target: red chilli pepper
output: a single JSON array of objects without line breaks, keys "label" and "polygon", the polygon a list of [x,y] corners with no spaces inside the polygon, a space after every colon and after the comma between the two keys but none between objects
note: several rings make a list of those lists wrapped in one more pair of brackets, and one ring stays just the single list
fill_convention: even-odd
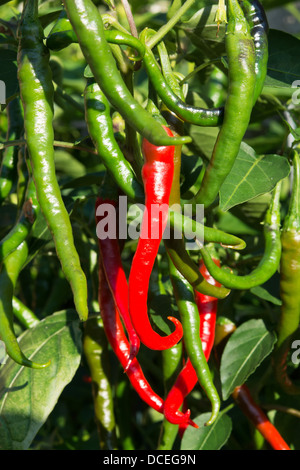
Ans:
[{"label": "red chilli pepper", "polygon": [[[168,317],[175,325],[175,331],[167,336],[162,336],[153,330],[148,316],[147,303],[149,281],[162,237],[165,228],[167,224],[169,203],[174,171],[174,146],[165,146],[157,147],[143,139],[142,149],[145,160],[142,170],[142,175],[145,193],[145,211],[142,222],[141,232],[136,251],[132,263],[129,279],[129,310],[133,325],[142,343],[149,348],[155,350],[165,350],[177,344],[183,335],[181,323],[175,317]],[[164,127],[168,135],[174,136],[169,128]]]},{"label": "red chilli pepper", "polygon": [[269,420],[268,418],[259,406],[255,403],[247,386],[245,384],[239,387],[236,387],[232,395],[234,399],[244,413],[274,450],[291,450],[278,431]]},{"label": "red chilli pepper", "polygon": [[[196,385],[198,381],[196,373],[189,359],[188,359],[186,363],[178,376],[165,401],[165,406],[164,413],[167,420],[174,424],[180,424],[180,434],[182,435],[186,427],[185,424],[180,423],[177,416],[174,415],[184,402],[186,396],[190,394],[190,393]],[[208,361],[214,342],[216,319],[218,300],[214,297],[195,292],[196,298],[196,302],[198,307],[200,318],[200,336],[203,350],[206,360]],[[212,278],[201,260],[199,269],[204,278],[213,285],[220,286],[220,284]],[[220,265],[218,259],[213,261],[218,265]]]},{"label": "red chilli pepper", "polygon": [[[99,257],[99,286],[98,297],[101,315],[105,332],[109,342],[113,350],[124,369],[126,369],[126,373],[133,387],[143,401],[158,412],[163,413],[164,405],[164,401],[152,389],[145,377],[137,358],[132,359],[128,367],[127,367],[130,354],[130,346],[125,333],[118,310],[117,310],[109,287],[106,278],[104,271],[101,257]],[[198,427],[188,416],[184,416],[188,424],[193,426]],[[179,410],[178,417],[181,417],[182,414]]]},{"label": "red chilli pepper", "polygon": [[[108,237],[104,239],[98,238],[99,251],[102,259],[103,267],[107,281],[117,309],[123,320],[129,338],[130,348],[130,353],[127,364],[125,366],[125,372],[133,358],[137,355],[140,345],[140,341],[133,327],[129,313],[128,306],[128,284],[122,263],[118,237],[110,238]],[[103,218],[103,210],[97,211],[101,205],[103,209],[107,203],[117,209],[117,203],[112,199],[98,197],[96,201],[96,223],[98,224]]]}]

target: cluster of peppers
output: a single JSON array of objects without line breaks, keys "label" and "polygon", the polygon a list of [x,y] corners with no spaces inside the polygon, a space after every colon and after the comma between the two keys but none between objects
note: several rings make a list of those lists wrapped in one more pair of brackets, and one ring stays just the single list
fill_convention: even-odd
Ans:
[{"label": "cluster of peppers", "polygon": [[[227,16],[225,43],[228,66],[228,95],[224,106],[211,109],[204,109],[186,104],[184,93],[172,73],[163,42],[154,31],[146,29],[137,37],[131,35],[108,15],[103,19],[92,0],[63,0],[63,11],[44,44],[43,30],[38,20],[38,0],[26,0],[18,31],[18,75],[21,101],[18,97],[8,104],[8,112],[17,114],[19,120],[12,119],[8,140],[18,140],[25,132],[27,169],[29,176],[24,207],[17,224],[0,243],[1,272],[0,277],[0,335],[5,344],[8,355],[19,364],[40,369],[49,365],[36,363],[23,355],[14,333],[13,316],[18,311],[13,296],[19,274],[26,264],[28,255],[28,236],[39,211],[43,214],[50,229],[64,274],[72,289],[75,307],[81,320],[85,322],[85,350],[92,348],[105,335],[135,390],[148,405],[162,414],[169,423],[178,425],[182,434],[188,425],[196,427],[185,407],[185,399],[199,382],[210,402],[212,411],[207,426],[214,423],[220,411],[220,400],[208,363],[215,339],[218,299],[226,298],[232,289],[246,290],[262,284],[272,277],[280,263],[282,308],[274,366],[278,380],[287,392],[299,393],[286,372],[287,356],[291,338],[299,326],[300,307],[297,297],[290,294],[296,290],[299,277],[299,155],[293,152],[294,186],[289,212],[281,232],[280,207],[280,183],[276,186],[264,222],[265,251],[257,267],[245,277],[235,274],[220,266],[220,261],[210,254],[207,243],[219,243],[232,249],[242,249],[246,244],[238,237],[193,221],[192,231],[203,234],[205,244],[200,246],[200,267],[195,263],[186,249],[184,238],[175,237],[175,232],[187,233],[190,220],[174,209],[181,206],[180,183],[182,146],[191,142],[191,138],[183,135],[184,121],[199,126],[220,127],[211,158],[201,175],[200,189],[189,202],[194,210],[199,203],[206,209],[215,203],[221,186],[233,165],[249,123],[253,106],[261,93],[267,71],[268,49],[268,26],[265,14],[258,0],[227,0]],[[101,319],[89,318],[87,284],[74,243],[70,219],[63,202],[56,176],[54,163],[53,102],[54,91],[49,60],[49,50],[59,50],[74,42],[78,42],[91,72],[84,93],[85,117],[90,137],[107,171],[97,196],[95,211],[96,225],[103,219],[105,205],[110,203],[117,211],[119,194],[124,194],[133,202],[144,202],[146,210],[142,222],[140,236],[132,262],[128,281],[122,263],[122,245],[118,238],[99,238],[99,302]],[[174,326],[174,331],[164,337],[153,328],[148,313],[148,292],[150,279],[162,240],[168,257],[169,273],[180,318],[168,317]],[[164,400],[154,392],[143,373],[137,357],[141,343],[147,348],[162,351],[166,358],[182,343],[188,356]],[[161,102],[160,110],[150,96],[146,109],[131,94],[132,83],[126,83],[118,66],[115,45],[127,46],[130,52],[129,60],[145,67],[153,93]],[[252,398],[245,384],[234,391],[233,397],[275,450],[289,448]],[[123,116],[129,134],[132,129],[142,137],[141,150],[135,141],[127,143],[135,158],[131,164],[115,138],[110,110],[111,106]],[[1,178],[1,201],[11,190],[5,172],[14,171],[16,161],[15,148],[11,147],[3,159]],[[104,376],[97,372],[106,351],[101,351],[90,364],[93,382],[97,384],[97,393],[108,399]],[[112,427],[110,417],[102,417],[100,408],[98,420],[109,432]],[[157,44],[160,66],[152,50]],[[170,237],[162,239],[167,225],[170,229]]]}]

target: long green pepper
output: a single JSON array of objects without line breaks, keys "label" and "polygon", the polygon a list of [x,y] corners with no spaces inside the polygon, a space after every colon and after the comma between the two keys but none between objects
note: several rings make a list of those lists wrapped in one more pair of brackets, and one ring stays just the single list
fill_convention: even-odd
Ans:
[{"label": "long green pepper", "polygon": [[296,386],[289,377],[287,371],[287,358],[290,351],[292,340],[300,324],[300,159],[298,151],[294,150],[292,158],[293,162],[293,187],[287,214],[284,221],[281,236],[282,250],[282,254],[280,262],[280,297],[282,301],[280,317],[277,329],[278,336],[274,356],[274,367],[276,379],[286,393],[291,394],[300,394],[300,386]]},{"label": "long green pepper", "polygon": [[[3,154],[0,171],[0,205],[9,194],[13,186],[17,174],[16,169],[18,158],[18,146],[13,146],[5,148]],[[8,127],[6,139],[7,141],[11,141],[20,139],[24,130],[23,115],[22,109],[19,97],[15,97],[7,106]]]},{"label": "long green pepper", "polygon": [[64,205],[58,183],[56,178],[53,147],[54,137],[52,122],[53,118],[53,90],[51,70],[49,66],[49,53],[43,42],[43,30],[38,19],[38,0],[26,1],[18,33],[19,39],[18,58],[18,74],[20,89],[24,110],[24,120],[26,139],[32,167],[33,178],[36,186],[37,196],[41,209],[46,219],[54,240],[57,253],[61,263],[64,273],[70,284],[73,292],[75,306],[80,318],[85,321],[88,315],[87,298],[87,285],[85,275],[80,265],[79,257],[74,244],[72,229],[68,213]]},{"label": "long green pepper", "polygon": [[31,177],[28,182],[28,184],[25,199],[21,213],[16,223],[12,228],[0,242],[0,263],[21,244],[26,238],[30,232],[34,222],[39,212],[39,205],[36,196],[36,190],[35,185]]},{"label": "long green pepper", "polygon": [[144,64],[148,75],[158,95],[166,106],[178,116],[182,120],[196,125],[209,127],[218,126],[222,123],[224,115],[224,110],[222,107],[213,109],[198,108],[194,106],[185,104],[179,96],[175,94],[170,86],[165,80],[156,61],[153,53],[149,47],[147,47],[147,38],[150,33],[151,35],[151,30],[145,29],[140,36],[141,43],[145,45],[145,53],[143,59],[143,64]]},{"label": "long green pepper", "polygon": [[281,183],[279,182],[275,187],[270,205],[266,213],[264,223],[264,230],[265,248],[264,253],[257,267],[249,274],[242,276],[231,273],[226,269],[217,266],[213,261],[207,249],[203,246],[200,250],[203,260],[209,272],[215,280],[221,283],[226,287],[230,289],[249,289],[262,284],[269,280],[273,276],[277,270],[279,265],[281,254],[280,229],[280,193]]},{"label": "long green pepper", "polygon": [[200,319],[198,309],[195,300],[193,287],[189,283],[178,271],[170,259],[169,268],[172,285],[182,324],[184,333],[184,344],[189,358],[196,372],[199,382],[210,401],[212,406],[212,411],[211,416],[205,425],[211,425],[217,418],[220,408],[220,399],[217,391],[212,379],[211,373],[204,354],[200,337]]},{"label": "long green pepper", "polygon": [[255,50],[248,23],[240,6],[238,0],[228,0],[227,4],[228,8],[228,25],[225,40],[228,62],[229,74],[228,78],[229,82],[228,93],[227,99],[225,105],[224,120],[216,141],[210,161],[206,169],[202,180],[200,189],[191,202],[194,204],[203,204],[205,208],[211,205],[217,196],[221,186],[232,168],[240,148],[240,145],[248,126],[253,105],[253,101],[255,84],[256,79],[255,74]]},{"label": "long green pepper", "polygon": [[124,193],[131,199],[140,202],[144,200],[144,191],[142,186],[137,180],[131,166],[124,156],[114,136],[114,132],[112,120],[110,114],[110,109],[109,102],[97,83],[90,79],[87,85],[84,93],[85,107],[85,113],[89,134],[95,146],[102,161],[114,180]]},{"label": "long green pepper", "polygon": [[107,41],[105,37],[105,32],[103,22],[100,14],[97,8],[91,0],[64,0],[64,5],[72,26],[78,38],[79,44],[87,62],[88,63],[99,86],[109,101],[132,127],[151,143],[158,146],[177,145],[191,142],[191,137],[180,137],[174,138],[167,135],[162,127],[135,99],[131,94],[126,86],[118,69]]},{"label": "long green pepper", "polygon": [[268,55],[268,35],[269,27],[267,18],[264,9],[259,0],[241,0],[241,6],[245,14],[246,19],[250,27],[250,31],[254,42],[255,54],[255,71],[256,79],[253,102],[254,104],[262,91],[267,73]]},{"label": "long green pepper", "polygon": [[20,272],[25,264],[28,254],[28,246],[25,240],[19,247],[4,260],[0,274],[0,335],[1,339],[5,344],[7,354],[18,364],[35,369],[40,369],[44,368],[50,364],[50,361],[44,364],[40,364],[33,361],[25,356],[20,347],[15,334],[13,323],[13,297],[14,291],[18,278]]},{"label": "long green pepper", "polygon": [[84,354],[90,371],[92,382],[92,388],[95,416],[100,442],[100,447],[103,451],[105,449],[111,450],[116,449],[116,427],[113,403],[113,396],[108,367],[109,362],[108,349],[108,342],[106,337],[101,319],[95,317],[90,319],[86,322],[84,331],[83,348]]}]

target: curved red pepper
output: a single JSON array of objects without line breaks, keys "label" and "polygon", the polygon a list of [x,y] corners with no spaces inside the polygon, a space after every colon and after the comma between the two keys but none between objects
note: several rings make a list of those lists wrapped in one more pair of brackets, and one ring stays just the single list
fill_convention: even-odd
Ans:
[{"label": "curved red pepper", "polygon": [[[178,376],[165,401],[165,405],[164,414],[167,420],[174,424],[181,424],[181,435],[186,426],[182,425],[182,421],[179,421],[175,413],[181,406],[184,402],[185,397],[193,390],[198,381],[196,373],[189,359],[186,362],[186,363]],[[196,298],[196,302],[198,307],[200,318],[200,336],[203,350],[206,360],[208,361],[214,342],[214,337],[218,300],[214,297],[195,292]],[[214,280],[207,270],[203,262],[200,261],[199,269],[204,278],[213,285],[220,286],[218,282]],[[214,260],[215,263],[219,265],[219,260]]]},{"label": "curved red pepper", "polygon": [[[155,393],[146,379],[137,358],[133,358],[128,366],[130,351],[130,346],[123,327],[118,310],[116,308],[104,271],[101,257],[99,257],[99,287],[98,296],[101,315],[105,332],[111,346],[122,366],[126,369],[126,373],[133,387],[143,401],[158,412],[163,413],[164,405],[163,399]],[[187,425],[198,427],[193,421],[189,419],[189,415],[184,415],[178,410],[177,415],[179,420],[183,415]]]},{"label": "curved red pepper", "polygon": [[[175,331],[167,336],[162,336],[153,330],[148,315],[147,303],[149,282],[152,271],[164,230],[167,224],[169,203],[174,171],[174,158],[175,146],[156,147],[144,139],[142,145],[142,149],[145,160],[142,171],[145,193],[145,211],[142,222],[141,232],[136,251],[132,263],[129,279],[129,310],[133,325],[142,343],[151,349],[158,350],[168,349],[178,343],[183,335],[181,323],[176,318],[168,317],[175,325]],[[169,136],[173,135],[170,129],[164,127]]]},{"label": "curved red pepper", "polygon": [[[117,309],[123,320],[129,338],[130,348],[130,354],[128,359],[128,363],[124,366],[127,369],[131,361],[138,353],[140,345],[140,341],[132,324],[128,308],[128,284],[122,263],[118,238],[112,238],[98,239],[99,250],[103,265],[104,272]],[[95,208],[96,212],[96,223],[98,224],[104,216],[97,215],[97,211],[98,207],[104,204],[109,204],[116,208],[117,208],[117,204],[115,200],[99,197],[96,200],[96,204]]]}]

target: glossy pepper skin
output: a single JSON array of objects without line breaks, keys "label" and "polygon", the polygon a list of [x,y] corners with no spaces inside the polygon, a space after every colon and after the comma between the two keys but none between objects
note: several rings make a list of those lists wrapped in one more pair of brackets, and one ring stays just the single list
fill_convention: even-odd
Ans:
[{"label": "glossy pepper skin", "polygon": [[49,66],[49,53],[43,43],[43,31],[38,19],[38,4],[36,0],[26,2],[24,11],[21,20],[18,33],[19,40],[18,57],[18,75],[21,97],[24,109],[24,120],[26,140],[31,162],[33,177],[35,183],[38,202],[47,222],[53,237],[57,253],[61,263],[64,273],[70,284],[73,292],[75,306],[80,318],[84,320],[88,317],[87,296],[87,285],[85,275],[81,267],[79,257],[75,247],[70,220],[62,199],[55,171],[53,143],[54,139],[52,123],[53,115],[53,87],[51,70]]},{"label": "glossy pepper skin", "polygon": [[210,127],[221,125],[224,115],[224,108],[206,109],[188,105],[181,100],[179,96],[175,94],[170,86],[165,80],[161,72],[153,54],[150,48],[146,46],[147,37],[149,30],[145,29],[142,33],[140,37],[141,42],[145,45],[145,53],[143,59],[143,63],[146,69],[148,75],[158,95],[169,110],[173,111],[181,120],[191,123],[195,125]]},{"label": "glossy pepper skin", "polygon": [[89,369],[92,382],[92,390],[96,423],[100,440],[100,448],[109,450],[116,449],[116,427],[113,403],[113,395],[110,376],[109,363],[108,344],[101,319],[97,318],[91,318],[85,324],[83,342],[83,350]]},{"label": "glossy pepper skin", "polygon": [[26,241],[23,241],[16,250],[9,255],[2,263],[0,275],[0,296],[1,300],[0,305],[0,335],[1,339],[5,344],[7,354],[17,363],[23,366],[35,369],[42,369],[50,365],[50,361],[42,364],[36,362],[26,357],[22,351],[15,335],[13,320],[13,296],[18,277],[26,261],[28,254],[28,245]]},{"label": "glossy pepper skin", "polygon": [[213,203],[217,196],[221,186],[232,167],[239,151],[241,142],[248,126],[253,105],[253,100],[255,84],[255,53],[254,46],[247,21],[241,8],[238,0],[227,0],[228,16],[228,22],[225,40],[228,62],[228,94],[225,106],[223,123],[217,138],[210,161],[205,171],[201,184],[200,189],[191,202],[195,204],[204,204],[205,209]]},{"label": "glossy pepper skin", "polygon": [[254,425],[255,427],[261,434],[274,450],[291,450],[288,445],[260,407],[254,400],[248,387],[245,384],[239,387],[236,387],[232,395],[232,396],[243,412]]},{"label": "glossy pepper skin", "polygon": [[[98,296],[101,316],[106,335],[111,346],[122,366],[125,369],[128,363],[128,359],[130,355],[130,346],[125,333],[118,310],[116,308],[105,276],[101,257],[99,257],[98,271],[99,275],[99,287]],[[155,393],[146,379],[138,360],[134,358],[126,369],[126,373],[134,389],[145,403],[157,411],[163,414],[164,404],[163,399]],[[190,425],[196,427],[198,426],[188,419]],[[182,413],[178,411],[178,416],[181,417]]]},{"label": "glossy pepper skin", "polygon": [[200,319],[193,288],[176,269],[170,261],[169,266],[170,275],[177,306],[179,311],[184,333],[183,338],[186,351],[188,356],[195,371],[200,384],[211,403],[212,409],[211,416],[205,425],[210,425],[215,421],[218,416],[220,408],[220,398],[213,382],[212,376],[205,357],[202,346],[202,341],[200,337]]},{"label": "glossy pepper skin", "polygon": [[32,328],[36,326],[40,321],[39,319],[30,308],[29,308],[18,298],[14,296],[13,296],[12,300],[13,314],[26,329]]},{"label": "glossy pepper skin", "polygon": [[[130,353],[125,370],[125,372],[133,358],[137,356],[140,346],[140,341],[133,326],[129,313],[128,302],[128,283],[122,262],[118,237],[98,237],[98,242],[99,250],[107,282],[111,291],[116,307],[122,319],[129,338],[130,348]],[[115,191],[111,190],[111,181],[106,179],[100,189],[100,193],[96,200],[95,211],[96,209],[96,223],[98,224],[103,218],[104,208],[108,205],[117,212],[117,196]]]},{"label": "glossy pepper skin", "polygon": [[[172,347],[182,338],[182,326],[176,318],[168,317],[175,325],[175,331],[169,335],[164,337],[153,330],[148,316],[147,303],[149,281],[162,237],[167,223],[168,211],[174,171],[174,164],[173,160],[175,148],[171,146],[167,147],[158,147],[153,145],[148,141],[143,139],[142,148],[145,160],[142,171],[145,193],[145,212],[143,217],[140,236],[135,254],[132,261],[129,279],[129,310],[133,325],[142,343],[151,349],[162,350]],[[165,131],[171,136],[173,131],[165,127]]]},{"label": "glossy pepper skin", "polygon": [[[178,423],[178,419],[174,417],[174,413],[183,405],[185,399],[195,387],[198,382],[198,379],[196,371],[189,357],[186,362],[169,392],[165,402],[164,412],[167,419],[176,424]],[[218,299],[214,297],[195,292],[196,300],[200,322],[199,335],[202,345],[202,351],[207,362],[209,360],[214,341]],[[210,283],[219,286],[219,284],[211,277],[202,261],[200,261],[199,269],[204,278]],[[219,264],[219,260],[214,260],[215,262]]]},{"label": "glossy pepper skin", "polygon": [[277,270],[279,265],[281,253],[280,230],[280,193],[281,183],[278,183],[274,190],[271,202],[265,216],[264,225],[264,230],[265,248],[264,253],[257,267],[250,273],[242,276],[228,272],[226,269],[216,266],[211,258],[209,253],[205,247],[200,249],[203,260],[210,274],[219,282],[228,288],[242,290],[251,288],[262,284],[271,278]]},{"label": "glossy pepper skin", "polygon": [[263,7],[259,0],[241,0],[241,6],[244,12],[250,28],[251,35],[253,39],[255,51],[255,69],[256,81],[255,85],[253,103],[255,103],[263,88],[267,72],[268,56],[268,35],[269,27],[267,17]]},{"label": "glossy pepper skin", "polygon": [[103,22],[97,8],[91,0],[64,0],[64,5],[72,26],[78,38],[80,46],[97,82],[109,101],[120,113],[128,123],[145,138],[154,144],[159,146],[180,144],[187,143],[191,141],[190,137],[176,138],[170,138],[164,131],[162,127],[133,97],[125,85],[114,59],[105,37]]},{"label": "glossy pepper skin", "polygon": [[34,183],[31,177],[28,182],[27,189],[23,206],[19,217],[15,224],[12,228],[0,242],[0,263],[11,253],[26,239],[39,212],[39,206],[36,195],[36,191]]},{"label": "glossy pepper skin", "polygon": [[[16,175],[16,169],[18,158],[18,146],[12,146],[6,148],[3,152],[0,171],[0,205],[9,194],[14,184]],[[20,139],[24,130],[23,116],[22,107],[18,96],[8,103],[7,110],[8,128],[6,138],[7,141]]]},{"label": "glossy pepper skin", "polygon": [[290,199],[288,211],[284,221],[281,236],[282,250],[282,254],[280,262],[280,297],[282,301],[281,311],[277,331],[278,335],[274,360],[275,375],[277,379],[284,391],[290,394],[300,394],[300,387],[295,385],[287,374],[287,357],[289,353],[292,339],[300,324],[300,160],[298,151],[294,151],[292,158],[294,172],[293,175],[293,187]]},{"label": "glossy pepper skin", "polygon": [[111,119],[109,102],[97,83],[90,80],[86,86],[84,95],[85,105],[85,116],[88,128],[89,134],[97,150],[101,160],[119,187],[131,200],[140,201],[144,201],[144,191],[142,186],[138,181],[129,162],[125,158],[114,136],[113,124]]}]

